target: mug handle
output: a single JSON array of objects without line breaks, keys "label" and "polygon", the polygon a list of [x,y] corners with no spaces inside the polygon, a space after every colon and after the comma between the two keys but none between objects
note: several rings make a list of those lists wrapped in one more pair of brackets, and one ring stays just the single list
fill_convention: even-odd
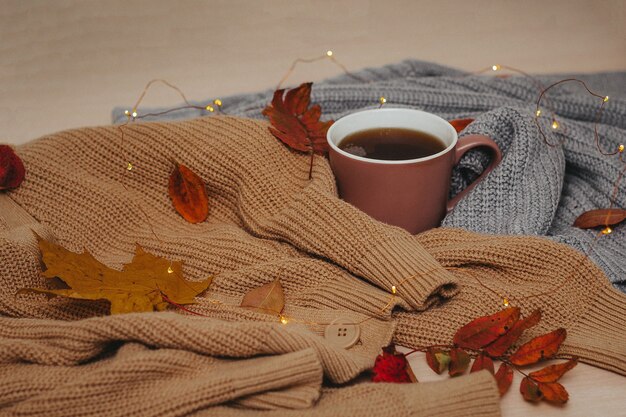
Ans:
[{"label": "mug handle", "polygon": [[463,155],[472,149],[479,147],[488,147],[491,151],[491,161],[478,178],[447,202],[447,212],[450,212],[459,201],[466,195],[496,167],[500,162],[502,158],[501,152],[497,144],[489,137],[482,135],[468,135],[459,139],[455,152],[456,152],[454,165],[458,164]]}]

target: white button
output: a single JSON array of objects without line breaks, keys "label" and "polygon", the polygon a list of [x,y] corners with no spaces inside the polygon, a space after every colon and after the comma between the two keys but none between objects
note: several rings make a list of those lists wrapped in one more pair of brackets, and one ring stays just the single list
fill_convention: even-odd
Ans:
[{"label": "white button", "polygon": [[351,347],[357,343],[360,337],[360,326],[354,323],[354,320],[343,318],[338,318],[329,324],[325,329],[324,336],[327,341],[334,345],[347,349]]}]

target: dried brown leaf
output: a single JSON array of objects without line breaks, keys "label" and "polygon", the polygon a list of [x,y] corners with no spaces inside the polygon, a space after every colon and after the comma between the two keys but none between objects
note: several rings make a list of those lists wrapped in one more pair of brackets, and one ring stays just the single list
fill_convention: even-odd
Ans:
[{"label": "dried brown leaf", "polygon": [[279,315],[282,313],[284,306],[284,294],[282,286],[278,278],[274,280],[275,281],[249,291],[243,298],[240,306],[248,309],[262,313]]},{"label": "dried brown leaf", "polygon": [[551,358],[557,353],[560,346],[565,339],[567,332],[563,327],[552,332],[537,337],[523,345],[509,358],[510,362],[516,365],[521,366],[532,364],[545,359]]},{"label": "dried brown leaf", "polygon": [[466,371],[469,366],[470,360],[471,359],[469,355],[465,350],[459,348],[455,348],[450,351],[449,376],[455,376],[462,375]]},{"label": "dried brown leaf", "polygon": [[520,387],[520,391],[523,397],[526,401],[535,402],[539,402],[543,397],[542,391],[539,389],[538,385],[529,378],[528,377],[524,377],[521,382]]},{"label": "dried brown leaf", "polygon": [[168,191],[174,207],[179,214],[186,220],[191,223],[197,223],[205,221],[209,212],[209,203],[205,183],[198,175],[184,165],[176,164],[170,176],[169,181]]},{"label": "dried brown leaf", "polygon": [[182,277],[182,263],[172,262],[145,252],[138,244],[132,261],[120,271],[107,267],[86,251],[81,254],[72,252],[58,245],[39,238],[39,245],[42,255],[42,259],[47,269],[43,273],[44,278],[60,278],[70,288],[61,289],[24,288],[17,293],[42,293],[54,296],[62,296],[75,299],[92,300],[108,300],[111,304],[111,314],[134,312],[144,312],[156,310],[164,310],[168,305],[163,296],[178,304],[191,304],[195,302],[195,296],[208,288],[213,278],[198,282],[185,281]]},{"label": "dried brown leaf", "polygon": [[519,318],[520,313],[520,309],[516,307],[511,307],[491,315],[480,317],[472,321],[458,330],[454,336],[453,340],[454,344],[466,349],[479,349],[491,343],[508,331]]},{"label": "dried brown leaf", "polygon": [[446,352],[442,350],[433,348],[429,348],[426,353],[426,357],[427,363],[432,370],[438,374],[440,374],[447,369],[450,362],[450,355]]},{"label": "dried brown leaf", "polygon": [[530,373],[529,375],[534,381],[539,382],[546,383],[555,382],[559,380],[565,373],[572,369],[576,366],[578,362],[578,358],[575,358],[563,363],[548,366],[540,370]]},{"label": "dried brown leaf", "polygon": [[513,378],[513,369],[505,363],[501,363],[499,368],[495,375],[495,377],[500,395],[503,396],[509,389],[512,384]]},{"label": "dried brown leaf", "polygon": [[482,353],[476,357],[472,366],[469,373],[471,373],[486,369],[493,375],[495,371],[494,370],[494,364],[492,359],[483,353]]},{"label": "dried brown leaf", "polygon": [[578,217],[574,222],[574,226],[579,228],[586,229],[604,226],[610,226],[619,224],[626,219],[626,210],[617,208],[610,209],[598,209],[585,212]]}]

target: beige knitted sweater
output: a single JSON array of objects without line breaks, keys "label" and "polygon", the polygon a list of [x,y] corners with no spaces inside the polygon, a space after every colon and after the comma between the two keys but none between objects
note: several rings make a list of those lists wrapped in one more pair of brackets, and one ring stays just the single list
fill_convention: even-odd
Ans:
[{"label": "beige knitted sweater", "polygon": [[[27,179],[18,190],[0,196],[0,341],[0,411],[8,415],[231,415],[244,415],[272,408],[272,415],[412,416],[417,415],[499,415],[498,396],[492,377],[483,372],[435,384],[374,384],[355,381],[373,362],[381,347],[392,341],[410,347],[450,342],[454,330],[477,316],[500,310],[505,295],[525,313],[540,307],[545,316],[535,333],[563,326],[569,331],[562,354],[575,354],[588,363],[626,375],[626,297],[611,288],[601,270],[574,249],[541,238],[486,236],[453,229],[436,229],[416,236],[377,222],[337,198],[333,176],[325,159],[316,157],[312,180],[308,181],[308,157],[289,151],[267,131],[267,123],[228,117],[210,117],[175,123],[147,123],[125,127],[125,150],[121,152],[118,127],[76,129],[48,136],[16,149],[27,167]],[[84,248],[112,268],[130,261],[136,242],[153,254],[184,261],[184,275],[191,280],[216,275],[211,287],[192,308],[211,318],[189,316],[180,312],[104,316],[107,305],[35,296],[14,296],[21,287],[42,286],[40,258],[31,230],[76,252]],[[185,164],[204,178],[211,201],[211,215],[205,224],[189,225],[173,209],[166,192],[172,159]],[[285,288],[287,325],[280,324],[275,317],[238,308],[243,294],[278,277]],[[323,337],[325,325],[340,316],[362,323],[360,343],[346,350],[328,344]],[[125,170],[128,160],[135,166],[132,171]],[[154,236],[143,212],[160,238]]]}]

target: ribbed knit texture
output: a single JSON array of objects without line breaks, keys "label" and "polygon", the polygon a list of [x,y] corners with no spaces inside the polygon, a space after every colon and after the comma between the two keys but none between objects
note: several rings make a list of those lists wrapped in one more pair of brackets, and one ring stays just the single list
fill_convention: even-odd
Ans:
[{"label": "ribbed knit texture", "polygon": [[[397,64],[355,72],[357,78],[343,75],[314,85],[312,100],[322,106],[324,117],[336,119],[355,110],[376,106],[381,95],[387,98],[386,107],[411,107],[435,113],[447,119],[470,117],[477,118],[462,134],[485,134],[494,139],[504,152],[504,159],[498,168],[457,205],[444,221],[444,226],[459,227],[478,232],[517,235],[542,235],[585,252],[596,235],[592,232],[571,227],[577,216],[587,210],[607,207],[614,183],[624,166],[614,158],[602,157],[595,147],[593,123],[600,100],[590,96],[578,83],[564,84],[550,91],[546,98],[559,118],[561,129],[554,135],[548,117],[542,118],[543,128],[552,143],[559,142],[564,131],[566,140],[562,147],[550,148],[543,142],[534,121],[535,104],[539,93],[535,81],[519,76],[499,78],[490,72],[485,76],[478,76],[432,63],[409,60]],[[584,80],[596,92],[610,96],[598,128],[601,145],[605,152],[615,151],[620,143],[626,144],[626,72],[615,73],[539,75],[534,78],[546,86],[558,80],[574,77]],[[626,292],[626,226],[620,226],[591,251],[590,256],[603,270],[617,288]],[[226,114],[263,119],[261,111],[271,99],[273,90],[260,93],[222,98]],[[460,191],[483,170],[489,160],[486,152],[477,150],[466,154],[453,173],[451,194]],[[183,110],[163,116],[169,119],[201,116],[207,113],[196,110]],[[622,181],[616,201],[618,207],[626,208],[626,181]],[[114,122],[120,122],[126,119],[122,108],[114,110]]]},{"label": "ribbed knit texture", "polygon": [[[136,124],[126,128],[125,158],[119,147],[119,130],[115,127],[77,129],[48,136],[17,148],[29,174],[20,189],[0,195],[0,314],[0,399],[0,409],[10,415],[129,415],[243,414],[270,409],[277,415],[358,415],[362,416],[431,415],[499,415],[497,391],[492,378],[484,373],[431,385],[362,384],[330,390],[322,387],[322,375],[332,383],[347,383],[372,366],[379,349],[393,339],[408,347],[449,341],[454,329],[478,316],[499,310],[503,301],[476,281],[513,300],[526,313],[539,306],[545,313],[539,331],[564,326],[570,333],[563,350],[597,366],[626,374],[625,297],[611,287],[602,270],[571,247],[538,237],[484,235],[457,229],[437,229],[415,236],[375,221],[339,199],[327,160],[316,156],[312,181],[308,180],[308,157],[288,150],[268,132],[266,122],[228,117],[206,117],[185,122]],[[191,308],[212,318],[201,318],[175,313],[150,313],[103,317],[107,305],[38,296],[14,296],[18,288],[42,285],[40,258],[31,230],[76,252],[85,248],[110,267],[119,267],[131,258],[136,242],[153,254],[184,261],[184,276],[193,280],[216,274],[212,287]],[[174,211],[167,195],[167,179],[172,168],[171,159],[185,164],[204,178],[212,204],[208,222],[189,225]],[[285,289],[288,325],[276,324],[276,318],[236,307],[246,292],[279,277]],[[331,346],[322,338],[325,324],[341,316],[362,324],[360,343],[347,350]],[[155,238],[142,211],[146,212],[162,243]],[[397,297],[390,297],[391,285],[397,285]],[[135,166],[131,172],[125,170],[127,160]],[[305,327],[297,321],[316,322]]]}]

